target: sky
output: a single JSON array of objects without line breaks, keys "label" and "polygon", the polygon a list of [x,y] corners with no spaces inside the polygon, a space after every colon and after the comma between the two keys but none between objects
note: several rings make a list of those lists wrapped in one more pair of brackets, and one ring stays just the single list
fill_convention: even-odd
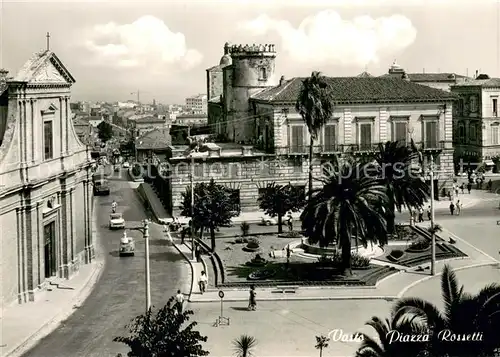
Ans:
[{"label": "sky", "polygon": [[409,72],[449,72],[472,75],[476,71],[500,78],[500,0],[241,0],[89,1],[0,1],[0,65],[14,75],[34,53],[46,48],[46,33],[50,32],[50,49],[55,52],[76,80],[72,88],[72,100],[107,101],[124,101],[136,98],[139,90],[141,102],[182,103],[187,96],[206,92],[206,68],[219,64],[225,42],[236,44],[274,44],[277,52],[275,77],[308,76],[314,69],[330,76],[354,76],[366,70],[373,75],[385,74],[394,60]]}]

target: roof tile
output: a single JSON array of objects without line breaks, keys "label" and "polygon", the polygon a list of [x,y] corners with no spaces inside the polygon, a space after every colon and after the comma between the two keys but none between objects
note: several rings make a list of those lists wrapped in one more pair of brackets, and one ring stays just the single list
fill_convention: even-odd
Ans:
[{"label": "roof tile", "polygon": [[[451,100],[456,98],[456,95],[448,92],[422,85],[399,79],[380,77],[327,77],[326,79],[336,103],[359,102],[369,103],[386,102]],[[270,88],[256,94],[251,98],[257,100],[275,102],[295,102],[300,92],[304,78],[297,77],[289,80],[280,86]]]},{"label": "roof tile", "polygon": [[146,133],[139,137],[136,141],[136,148],[145,150],[152,149],[165,149],[171,145],[172,143],[170,134],[169,129],[165,128],[157,128]]},{"label": "roof tile", "polygon": [[452,87],[471,86],[479,86],[485,88],[500,88],[500,78],[489,78],[491,79],[473,80],[472,80],[457,84]]}]

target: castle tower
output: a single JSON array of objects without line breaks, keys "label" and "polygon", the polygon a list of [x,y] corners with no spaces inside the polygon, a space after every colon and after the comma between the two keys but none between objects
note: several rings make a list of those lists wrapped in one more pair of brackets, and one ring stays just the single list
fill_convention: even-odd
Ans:
[{"label": "castle tower", "polygon": [[224,67],[224,90],[223,94],[226,117],[226,133],[230,140],[237,142],[245,142],[249,143],[254,138],[255,122],[251,119],[252,112],[248,102],[251,96],[267,88],[278,85],[278,79],[275,74],[275,59],[276,57],[275,46],[271,44],[259,45],[234,45],[225,49],[231,57],[232,61],[231,65]]}]

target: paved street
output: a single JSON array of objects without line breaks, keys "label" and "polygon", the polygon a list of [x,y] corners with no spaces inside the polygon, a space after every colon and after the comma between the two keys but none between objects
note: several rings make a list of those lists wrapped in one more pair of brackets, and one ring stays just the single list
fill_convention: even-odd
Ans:
[{"label": "paved street", "polygon": [[[110,197],[95,197],[98,201],[98,228],[101,239],[101,248],[107,259],[102,276],[92,293],[82,306],[67,320],[62,323],[54,332],[42,340],[31,350],[23,356],[29,357],[108,356],[115,357],[117,353],[126,353],[128,348],[111,340],[124,332],[124,327],[134,317],[143,312],[145,301],[144,268],[144,246],[141,233],[136,231],[130,233],[136,240],[136,257],[118,257],[118,251],[120,238],[124,231],[109,231],[107,226],[113,198],[118,202],[118,211],[122,211],[129,227],[139,226],[142,219],[146,218],[143,207],[131,187],[129,182],[115,178],[112,182]],[[155,224],[150,231],[151,235],[150,244],[152,300],[153,305],[161,306],[171,296],[183,286],[183,274],[187,274],[186,263],[174,248],[166,246],[159,238],[161,231]]]}]

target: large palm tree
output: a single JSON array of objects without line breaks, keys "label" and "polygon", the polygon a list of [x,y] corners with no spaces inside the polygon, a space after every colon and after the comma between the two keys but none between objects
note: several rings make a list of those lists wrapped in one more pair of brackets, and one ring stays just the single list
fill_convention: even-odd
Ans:
[{"label": "large palm tree", "polygon": [[351,273],[351,241],[356,235],[366,247],[368,240],[384,244],[387,238],[385,217],[383,213],[379,210],[377,205],[384,204],[387,200],[383,183],[380,179],[371,177],[368,167],[360,163],[344,162],[337,170],[333,170],[329,176],[322,179],[323,187],[313,191],[301,216],[303,230],[311,243],[319,243],[320,247],[325,247],[329,244],[335,242],[340,246],[343,265],[343,274]]},{"label": "large palm tree", "polygon": [[387,210],[387,230],[390,234],[394,233],[395,227],[395,211],[401,212],[403,207],[413,208],[422,207],[429,197],[429,187],[421,177],[419,173],[411,165],[419,161],[419,153],[413,150],[412,148],[397,141],[393,142],[388,141],[384,144],[379,144],[379,148],[375,155],[375,160],[379,169],[379,173],[387,190],[388,201]]},{"label": "large palm tree", "polygon": [[[459,286],[456,276],[449,266],[445,266],[441,280],[441,287],[444,304],[444,310],[440,311],[436,306],[429,302],[418,298],[403,298],[395,304],[393,311],[405,310],[410,315],[424,317],[428,327],[432,333],[430,355],[443,356],[448,355],[457,357],[464,356],[492,356],[495,350],[500,347],[500,340],[497,335],[500,328],[500,284],[492,284],[485,287],[476,295],[464,293],[463,286]],[[462,337],[470,336],[468,340],[462,341],[451,341],[452,337],[446,337],[445,333],[453,336]]]},{"label": "large palm tree", "polygon": [[246,335],[241,335],[241,336],[234,340],[233,339],[233,344],[235,355],[237,357],[251,357],[253,354],[253,350],[257,344],[257,340],[252,336]]},{"label": "large palm tree", "polygon": [[326,79],[319,71],[313,71],[310,77],[306,78],[302,81],[302,87],[296,102],[296,110],[299,112],[307,126],[310,135],[309,154],[309,195],[311,195],[313,186],[313,152],[314,142],[318,139],[321,129],[332,116],[334,108],[334,104],[330,88]]},{"label": "large palm tree", "polygon": [[410,316],[403,308],[392,313],[391,318],[384,321],[377,317],[372,317],[366,324],[374,329],[377,334],[377,339],[373,338],[365,333],[358,334],[362,337],[362,342],[356,353],[355,357],[417,357],[422,356],[422,352],[427,350],[428,342],[422,337],[421,341],[417,341],[410,343],[402,338],[402,336],[425,336],[427,333],[427,327],[424,319],[416,315]]}]

